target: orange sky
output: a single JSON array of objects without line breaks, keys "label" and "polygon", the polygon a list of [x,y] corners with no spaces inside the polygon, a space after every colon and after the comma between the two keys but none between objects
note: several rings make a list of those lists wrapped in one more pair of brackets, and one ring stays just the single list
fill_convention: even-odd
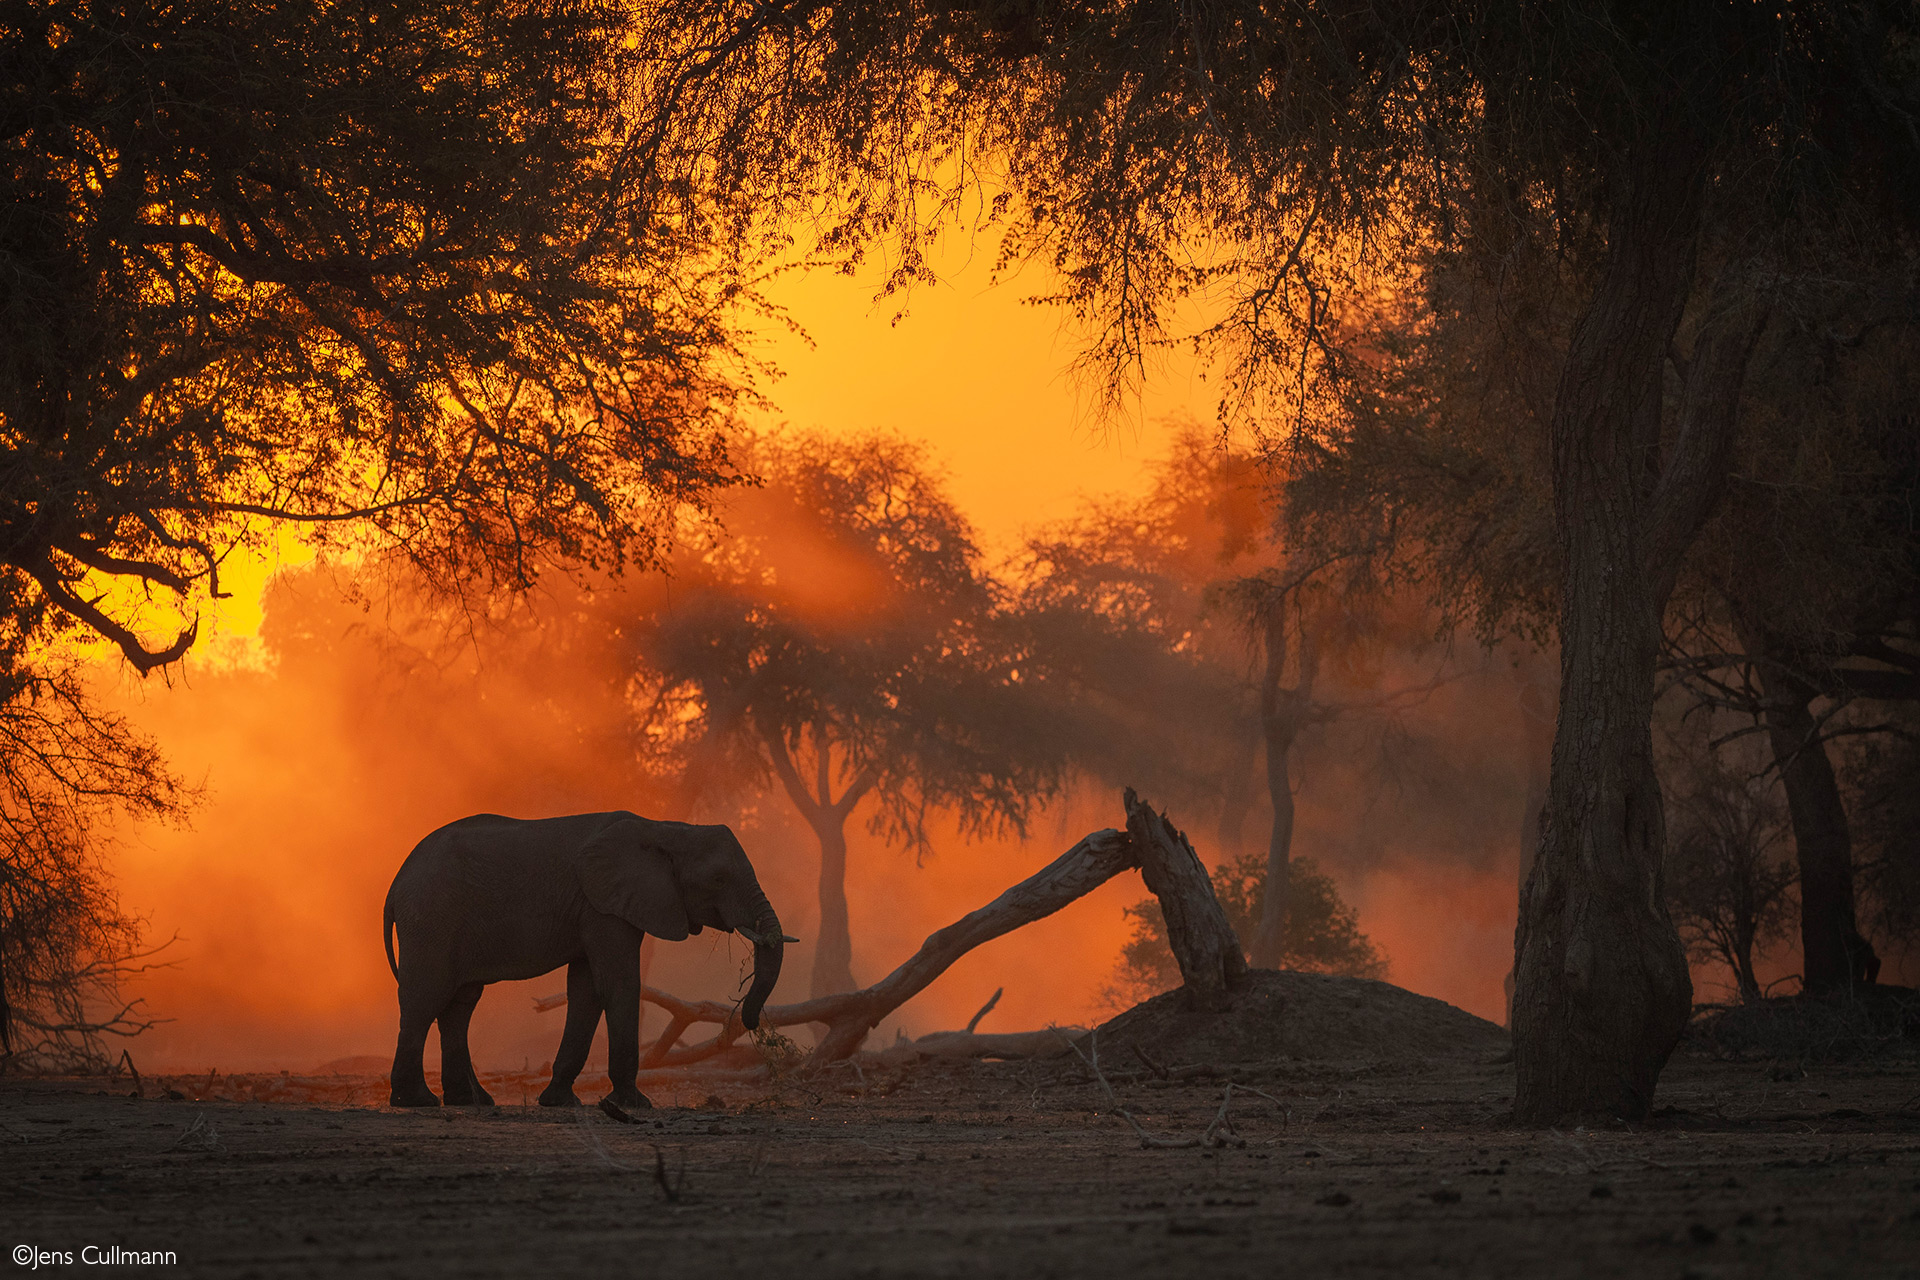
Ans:
[{"label": "orange sky", "polygon": [[[376,934],[380,898],[408,846],[436,825],[484,808],[524,815],[637,805],[606,756],[583,748],[583,735],[616,734],[578,689],[497,682],[488,672],[426,672],[407,688],[369,667],[367,636],[350,609],[310,596],[278,600],[280,665],[227,662],[261,625],[259,595],[236,570],[237,597],[174,684],[126,682],[137,716],[185,773],[210,787],[190,832],[133,832],[117,863],[126,904],[149,917],[156,938],[179,932],[178,965],[150,976],[139,989],[168,1022],[139,1047],[157,1065],[197,1068],[303,1067],[344,1055],[391,1053],[392,989]],[[785,421],[839,431],[887,427],[928,441],[990,550],[1009,550],[1022,528],[1070,514],[1085,496],[1145,490],[1143,462],[1165,449],[1168,415],[1212,420],[1212,393],[1188,365],[1162,370],[1124,424],[1094,422],[1063,370],[1072,356],[1053,311],[1022,305],[1023,284],[987,288],[984,251],[971,265],[956,256],[949,281],[914,293],[909,318],[893,325],[894,303],[871,304],[871,281],[819,274],[783,280],[774,291],[818,344],[771,334],[769,351],[788,375],[772,389]],[[1418,827],[1379,836],[1367,869],[1349,874],[1322,858],[1392,959],[1392,979],[1497,1019],[1511,941],[1515,813],[1465,837],[1497,852],[1468,867],[1421,864]],[[1052,919],[980,949],[876,1033],[958,1026],[998,985],[1008,987],[992,1025],[1007,1030],[1103,1017],[1097,994],[1126,933],[1119,909],[1145,894],[1131,874]],[[907,957],[924,937],[1047,862],[1086,830],[1120,822],[1118,801],[1093,798],[1044,818],[1027,845],[970,851],[949,840],[927,867],[856,833],[849,886],[857,977],[870,982]],[[559,988],[559,977],[490,992],[475,1020],[476,1054],[485,1066],[550,1056],[560,1016],[532,1014],[528,995]],[[803,841],[754,854],[790,928],[805,935],[812,912],[813,848]],[[688,997],[720,994],[734,961],[706,938],[663,947],[652,979]],[[1338,824],[1341,797],[1321,792],[1303,802],[1301,853],[1312,854],[1313,809]],[[803,954],[792,960],[775,1002],[804,995]]]},{"label": "orange sky", "polygon": [[779,408],[773,417],[798,426],[850,431],[887,428],[929,441],[951,474],[953,496],[993,548],[1005,547],[1022,528],[1068,515],[1083,496],[1143,490],[1143,461],[1163,451],[1168,435],[1163,420],[1179,415],[1212,422],[1215,397],[1190,358],[1170,360],[1156,369],[1143,394],[1120,421],[1102,422],[1090,408],[1094,398],[1067,372],[1075,352],[1057,309],[1022,303],[1038,286],[1029,274],[994,287],[990,282],[991,249],[984,245],[971,255],[955,243],[941,284],[916,289],[906,300],[908,317],[894,325],[900,299],[873,300],[877,278],[872,271],[851,277],[819,271],[782,277],[767,292],[805,327],[815,347],[779,329],[764,331],[768,350],[785,375],[771,390]]}]

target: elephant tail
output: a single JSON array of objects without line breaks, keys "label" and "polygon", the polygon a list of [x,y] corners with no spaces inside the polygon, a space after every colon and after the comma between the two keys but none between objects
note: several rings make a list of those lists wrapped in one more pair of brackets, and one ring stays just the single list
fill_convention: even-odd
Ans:
[{"label": "elephant tail", "polygon": [[383,939],[390,968],[397,982],[399,978],[394,941],[394,926],[395,920],[390,893],[383,907]]}]

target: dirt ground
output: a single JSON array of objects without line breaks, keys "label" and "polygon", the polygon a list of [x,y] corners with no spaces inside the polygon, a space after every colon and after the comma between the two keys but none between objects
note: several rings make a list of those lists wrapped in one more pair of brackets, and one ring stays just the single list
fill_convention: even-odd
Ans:
[{"label": "dirt ground", "polygon": [[638,1275],[977,1276],[1253,1275],[1920,1276],[1920,1065],[1910,1055],[1868,1064],[1803,1067],[1680,1057],[1663,1078],[1657,1119],[1641,1129],[1526,1131],[1511,1124],[1512,1067],[1462,1055],[1451,1060],[1315,1062],[1285,1059],[1214,1074],[1201,1064],[1106,1066],[1122,1102],[1156,1138],[1198,1138],[1210,1128],[1226,1146],[1144,1149],[1079,1061],[847,1065],[807,1082],[693,1076],[648,1086],[661,1106],[624,1124],[592,1107],[565,1113],[521,1105],[512,1080],[492,1079],[497,1109],[402,1112],[375,1105],[292,1100],[303,1091],[378,1093],[378,1079],[144,1080],[145,1098],[127,1097],[128,1080],[0,1082],[0,1215],[9,1251],[38,1248],[84,1263],[83,1248],[173,1251],[175,1271],[207,1276]]}]

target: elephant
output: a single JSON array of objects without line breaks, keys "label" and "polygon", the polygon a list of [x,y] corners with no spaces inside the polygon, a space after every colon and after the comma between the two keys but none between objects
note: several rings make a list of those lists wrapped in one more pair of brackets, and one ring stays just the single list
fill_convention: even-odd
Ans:
[{"label": "elephant", "polygon": [[754,944],[754,978],[739,1010],[742,1024],[752,1030],[779,976],[786,937],[740,843],[728,827],[653,820],[621,811],[529,820],[482,814],[441,827],[420,841],[397,872],[384,904],[383,938],[398,988],[401,1021],[390,1085],[393,1106],[440,1106],[425,1080],[422,1055],[429,1026],[439,1021],[443,1088],[447,1105],[492,1105],[473,1070],[467,1039],[469,1021],[486,983],[531,978],[567,966],[567,1022],[541,1106],[578,1106],[573,1087],[604,1009],[612,1103],[638,1109],[652,1106],[637,1087],[640,988],[639,949],[644,934],[678,941],[709,927],[737,933]]}]

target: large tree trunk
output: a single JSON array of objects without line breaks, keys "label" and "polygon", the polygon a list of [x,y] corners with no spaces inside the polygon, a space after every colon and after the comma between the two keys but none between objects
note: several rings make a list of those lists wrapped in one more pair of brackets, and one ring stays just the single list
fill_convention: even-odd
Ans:
[{"label": "large tree trunk", "polygon": [[1588,310],[1574,329],[1556,398],[1552,428],[1556,524],[1562,557],[1561,692],[1549,798],[1539,853],[1525,890],[1516,937],[1515,1039],[1518,1119],[1544,1123],[1570,1115],[1640,1118],[1649,1111],[1658,1074],[1684,1030],[1692,1001],[1686,954],[1665,908],[1661,869],[1665,829],[1650,733],[1662,615],[1685,553],[1724,485],[1745,367],[1764,316],[1730,276],[1703,320],[1686,371],[1672,456],[1661,463],[1664,365],[1691,286],[1703,160],[1677,121],[1665,134],[1650,124],[1651,142],[1616,197],[1608,256]]},{"label": "large tree trunk", "polygon": [[[1548,799],[1558,696],[1553,660],[1542,653],[1526,654],[1517,665],[1518,703],[1520,715],[1525,789],[1519,835],[1517,892],[1524,893],[1542,837],[1542,819]],[[1508,1027],[1513,1024],[1514,971],[1510,969],[1504,983]]]},{"label": "large tree trunk", "polygon": [[1817,691],[1794,675],[1772,654],[1760,665],[1769,740],[1785,791],[1795,840],[1799,876],[1804,991],[1818,994],[1875,982],[1880,965],[1878,956],[1858,930],[1849,822],[1832,765],[1809,707]]}]

